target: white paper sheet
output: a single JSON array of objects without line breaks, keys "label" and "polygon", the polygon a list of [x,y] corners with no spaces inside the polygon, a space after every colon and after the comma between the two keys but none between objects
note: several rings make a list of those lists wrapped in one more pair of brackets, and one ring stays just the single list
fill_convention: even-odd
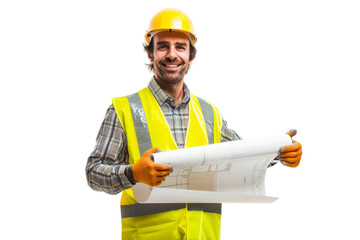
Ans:
[{"label": "white paper sheet", "polygon": [[143,203],[175,203],[179,202],[198,203],[245,202],[274,202],[277,198],[265,196],[265,176],[268,165],[275,158],[280,147],[292,144],[291,138],[286,134],[283,135],[263,138],[235,141],[183,149],[152,154],[151,158],[157,163],[162,164],[171,165],[174,170],[166,179],[162,184],[156,187],[150,187],[144,184],[138,183],[133,187],[134,195],[137,201]]}]

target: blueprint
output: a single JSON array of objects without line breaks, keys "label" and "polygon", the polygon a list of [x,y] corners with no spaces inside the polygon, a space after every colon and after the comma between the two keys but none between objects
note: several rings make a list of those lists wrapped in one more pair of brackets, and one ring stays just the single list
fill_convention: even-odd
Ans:
[{"label": "blueprint", "polygon": [[143,203],[186,202],[190,203],[203,202],[219,203],[220,202],[274,202],[277,198],[265,196],[265,176],[269,163],[274,160],[281,146],[291,145],[292,141],[290,137],[286,134],[282,135],[253,139],[235,141],[182,149],[172,151],[153,153],[151,157],[156,163],[168,165],[172,166],[173,171],[158,187],[151,187],[142,183],[138,183],[133,187],[134,195],[137,201]]}]

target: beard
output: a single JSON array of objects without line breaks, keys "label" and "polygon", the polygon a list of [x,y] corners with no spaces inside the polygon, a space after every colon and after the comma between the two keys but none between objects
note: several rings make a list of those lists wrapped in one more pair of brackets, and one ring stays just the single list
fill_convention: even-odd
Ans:
[{"label": "beard", "polygon": [[158,72],[158,76],[163,82],[172,83],[174,84],[179,82],[183,79],[185,75],[188,71],[190,66],[189,65],[182,62],[180,66],[180,69],[175,71],[169,71],[165,69],[163,65],[166,64],[170,64],[174,62],[175,61],[164,60],[166,61],[161,61],[160,63],[156,64],[154,64],[154,69],[157,74]]}]

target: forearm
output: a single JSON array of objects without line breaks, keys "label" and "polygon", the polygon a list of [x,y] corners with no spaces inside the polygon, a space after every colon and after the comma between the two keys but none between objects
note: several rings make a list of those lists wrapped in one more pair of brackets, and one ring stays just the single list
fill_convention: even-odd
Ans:
[{"label": "forearm", "polygon": [[95,148],[89,157],[86,166],[86,174],[88,185],[93,189],[97,191],[103,191],[109,194],[117,194],[124,190],[129,188],[133,185],[129,180],[126,174],[126,168],[128,168],[128,161],[127,140],[125,134],[114,110],[111,106],[107,112],[104,120],[98,134]]},{"label": "forearm", "polygon": [[[92,159],[89,156],[88,164],[86,168],[86,174],[88,185],[94,190],[98,191],[102,191],[109,194],[117,194],[124,190],[125,190],[133,186],[133,185],[129,180],[125,172],[128,165],[118,165],[114,166],[112,165],[102,164],[100,159]],[[95,162],[95,164],[91,164],[91,162]]]}]

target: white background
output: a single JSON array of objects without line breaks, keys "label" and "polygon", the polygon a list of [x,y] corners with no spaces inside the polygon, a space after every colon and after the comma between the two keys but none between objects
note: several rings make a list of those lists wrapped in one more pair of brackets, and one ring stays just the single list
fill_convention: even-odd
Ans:
[{"label": "white background", "polygon": [[303,144],[303,157],[300,167],[292,169],[278,165],[267,172],[267,195],[281,197],[274,204],[223,204],[222,239],[329,239],[360,239],[359,218],[360,211],[359,182],[359,88],[356,84],[360,78],[360,9],[358,1],[326,1],[314,0],[292,1],[279,0],[267,1],[96,1],[92,0],[27,1],[5,0],[0,2],[0,33],[1,175],[1,239],[121,239],[120,195],[113,196],[91,190],[86,184],[85,167],[88,156],[93,149],[97,132],[112,98],[132,93],[145,86],[152,76],[144,64],[148,62],[142,46],[145,31],[152,16],[165,7],[176,7],[187,13],[193,21],[198,38],[197,46],[198,54],[185,80],[194,94],[210,100],[220,109],[229,126],[245,138],[283,133],[293,127],[299,130],[295,139]]}]

